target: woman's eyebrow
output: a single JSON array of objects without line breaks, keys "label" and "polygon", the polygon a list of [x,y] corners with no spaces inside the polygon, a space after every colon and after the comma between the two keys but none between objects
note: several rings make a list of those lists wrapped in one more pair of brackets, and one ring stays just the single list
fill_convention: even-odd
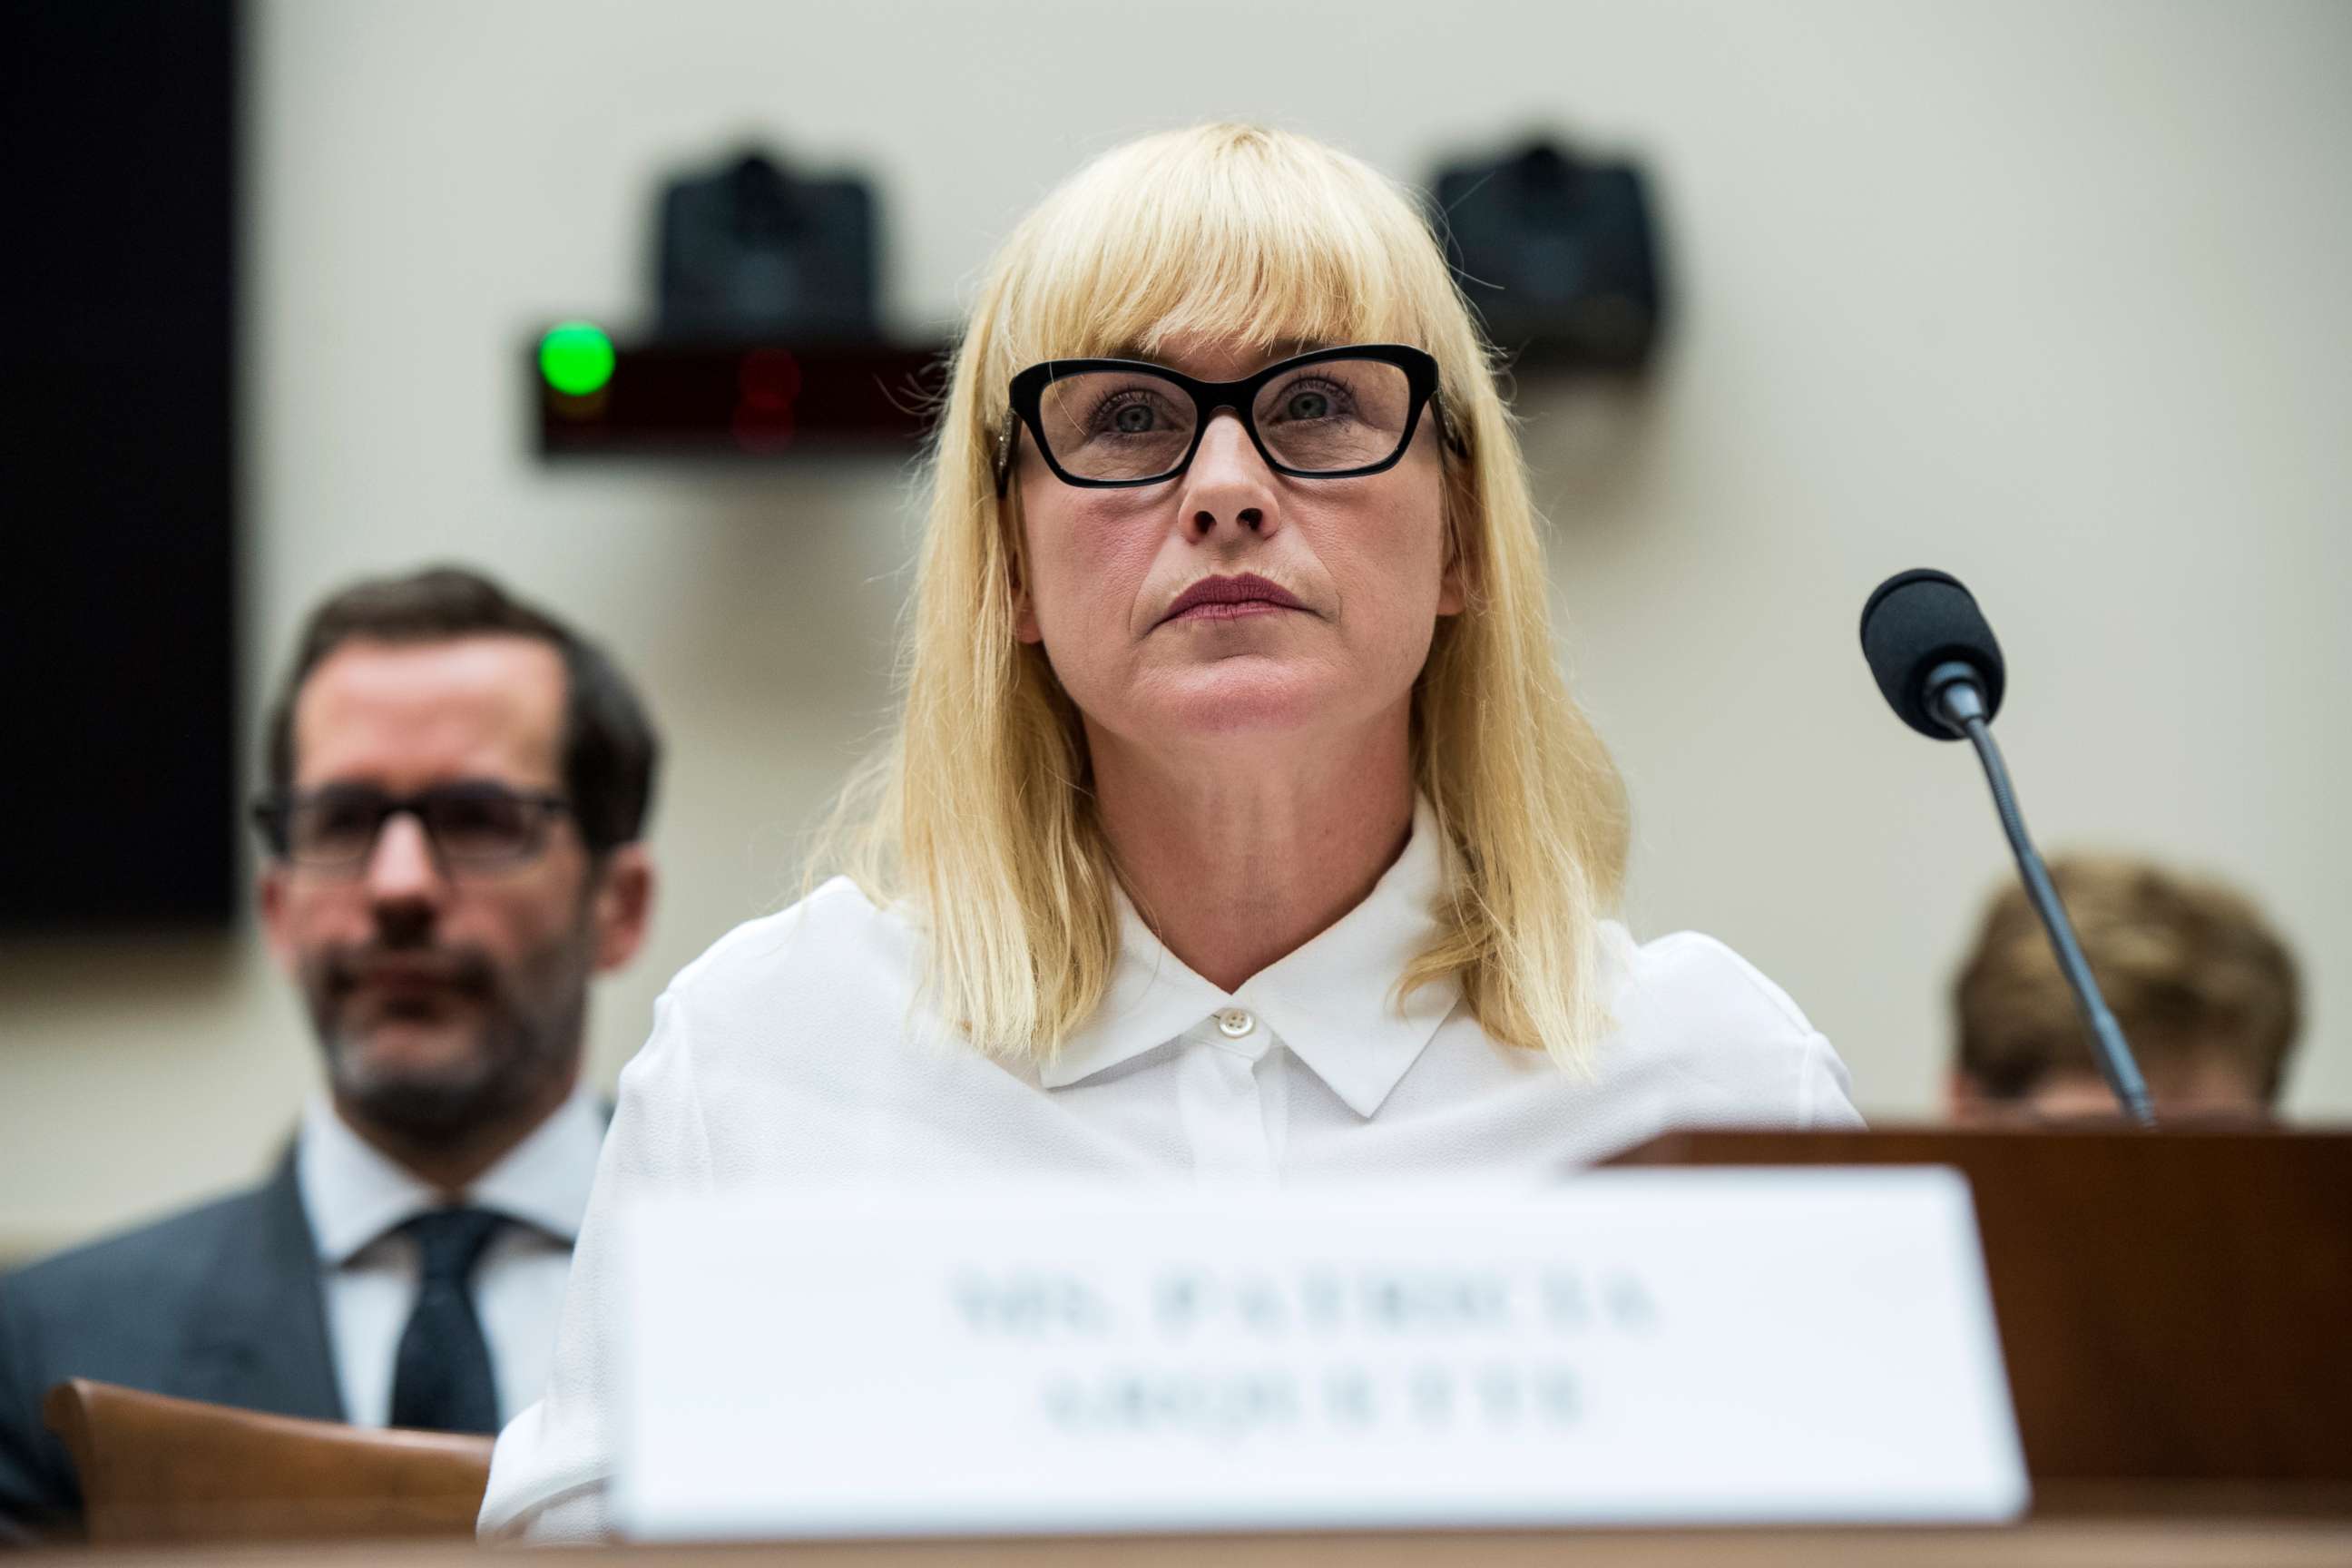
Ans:
[{"label": "woman's eyebrow", "polygon": [[[1301,337],[1277,340],[1265,346],[1263,357],[1251,373],[1301,354],[1338,345],[1322,338]],[[1181,369],[1140,343],[1129,342],[1118,344],[1105,351],[1101,357],[1133,361]]]},{"label": "woman's eyebrow", "polygon": [[1279,341],[1268,346],[1265,358],[1260,369],[1302,354],[1312,353],[1338,345],[1328,340],[1318,338],[1293,338]]}]

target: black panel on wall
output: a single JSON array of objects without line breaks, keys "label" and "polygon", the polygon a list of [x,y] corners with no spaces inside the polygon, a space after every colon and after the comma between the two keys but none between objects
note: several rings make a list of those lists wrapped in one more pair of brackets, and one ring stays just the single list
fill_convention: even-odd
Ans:
[{"label": "black panel on wall", "polygon": [[231,0],[30,0],[0,7],[0,408],[6,410],[0,445],[0,931],[219,925],[236,909],[232,409],[237,9]]}]

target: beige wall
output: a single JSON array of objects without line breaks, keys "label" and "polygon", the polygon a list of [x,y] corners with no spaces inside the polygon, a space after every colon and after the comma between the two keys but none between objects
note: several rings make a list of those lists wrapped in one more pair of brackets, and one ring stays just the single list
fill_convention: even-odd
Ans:
[{"label": "beige wall", "polygon": [[[1017,211],[1087,153],[1136,131],[1222,114],[1268,118],[1332,138],[1409,178],[1440,153],[1554,123],[1642,153],[1660,177],[1680,309],[1673,353],[1638,396],[1530,384],[1524,398],[1576,679],[1630,773],[1639,816],[1633,912],[1640,930],[1711,929],[1781,980],[1846,1052],[1866,1109],[1901,1117],[1934,1103],[1949,963],[2005,852],[1968,757],[1912,737],[1884,711],[1855,651],[1852,623],[1867,587],[1894,568],[1942,563],[1975,584],[2011,655],[2012,698],[2000,725],[2043,843],[2147,847],[2238,879],[2267,900],[2310,960],[2312,1048],[2293,1082],[2299,1112],[2352,1113],[2352,915],[2342,800],[2352,551],[2352,8],[2339,4],[1398,4],[982,5],[263,0],[254,6],[246,569],[249,713],[310,600],[355,573],[454,555],[487,563],[602,632],[646,686],[673,746],[656,840],[667,885],[651,952],[597,1004],[594,1068],[607,1081],[636,1044],[660,984],[713,937],[792,886],[796,837],[884,712],[913,476],[893,462],[541,468],[527,455],[519,353],[531,323],[573,310],[624,323],[642,307],[650,182],[751,134],[880,174],[892,243],[887,301],[908,327],[951,321],[962,286]],[[247,929],[228,940],[12,948],[0,955],[0,1248],[65,1241],[247,1176],[283,1134],[313,1071],[296,1011]]]}]

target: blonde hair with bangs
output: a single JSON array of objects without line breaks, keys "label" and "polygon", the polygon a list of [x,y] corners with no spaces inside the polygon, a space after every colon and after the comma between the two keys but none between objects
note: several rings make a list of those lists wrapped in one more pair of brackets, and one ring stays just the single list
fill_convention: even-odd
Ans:
[{"label": "blonde hair with bangs", "polygon": [[1011,1061],[1049,1059],[1106,998],[1120,952],[1117,870],[1093,809],[1084,729],[1043,652],[1014,635],[1022,531],[1017,484],[1000,502],[993,475],[1013,374],[1039,360],[1151,351],[1178,337],[1249,343],[1397,342],[1422,346],[1440,363],[1443,417],[1469,455],[1445,454],[1444,521],[1468,603],[1441,621],[1412,701],[1412,767],[1444,835],[1439,934],[1402,976],[1398,994],[1452,980],[1488,1036],[1579,1066],[1608,1022],[1598,984],[1598,924],[1621,892],[1628,829],[1621,776],[1557,671],[1542,554],[1523,461],[1482,340],[1429,229],[1406,195],[1360,161],[1298,134],[1223,123],[1150,136],[1101,155],[1049,195],[1009,237],[986,277],[954,363],[934,447],[930,504],[908,636],[902,712],[893,742],[861,772],[836,819],[850,871],[871,899],[908,905],[924,928],[929,1002],[985,1050]]}]

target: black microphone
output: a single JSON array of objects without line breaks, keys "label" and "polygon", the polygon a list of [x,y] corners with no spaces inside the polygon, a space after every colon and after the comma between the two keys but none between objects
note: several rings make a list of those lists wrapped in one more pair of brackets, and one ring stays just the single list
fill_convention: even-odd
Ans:
[{"label": "black microphone", "polygon": [[2128,1118],[2145,1126],[2155,1122],[2144,1081],[2122,1031],[2104,1001],[2063,907],[2026,829],[2002,757],[1989,728],[2005,690],[2005,666],[1996,638],[1971,595],[1957,579],[1938,570],[1916,569],[1891,576],[1873,592],[1863,609],[1860,630],[1863,651],[1884,697],[1907,725],[1935,740],[1969,740],[1981,763],[2030,899],[2044,926],[2091,1037],[2103,1075]]}]

